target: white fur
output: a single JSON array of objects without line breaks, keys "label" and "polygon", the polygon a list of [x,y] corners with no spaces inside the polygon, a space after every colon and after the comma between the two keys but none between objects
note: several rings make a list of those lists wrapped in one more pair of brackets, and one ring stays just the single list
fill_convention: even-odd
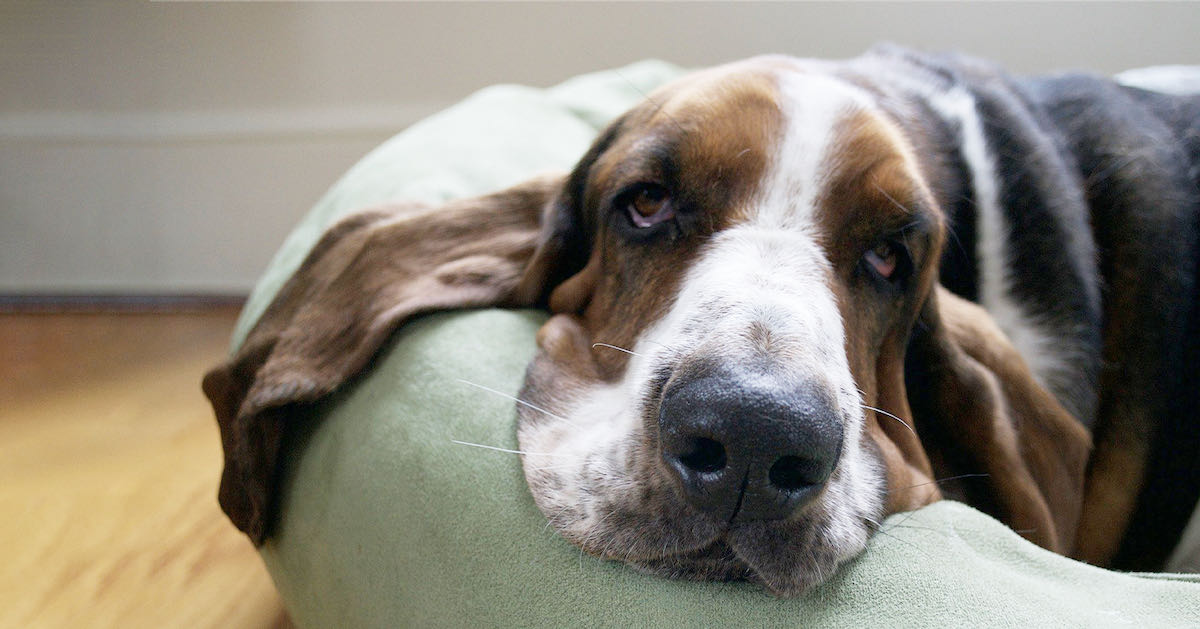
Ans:
[{"label": "white fur", "polygon": [[788,72],[779,77],[778,88],[782,94],[786,126],[771,167],[760,187],[762,194],[753,222],[761,227],[811,232],[817,196],[824,184],[833,136],[839,120],[867,101],[865,97],[842,82],[820,75],[804,75]]}]

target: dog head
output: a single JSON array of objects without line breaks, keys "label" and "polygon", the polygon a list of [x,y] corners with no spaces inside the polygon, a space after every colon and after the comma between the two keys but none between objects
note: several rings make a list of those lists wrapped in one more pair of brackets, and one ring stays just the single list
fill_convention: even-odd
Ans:
[{"label": "dog head", "polygon": [[984,312],[936,286],[946,228],[938,197],[939,165],[925,158],[921,115],[843,66],[769,56],[708,70],[669,84],[611,124],[570,174],[399,219],[392,213],[362,214],[333,229],[284,289],[234,362],[209,374],[205,387],[218,410],[227,457],[221,500],[235,521],[259,540],[267,533],[281,407],[319,398],[364,365],[394,325],[419,311],[481,305],[544,305],[554,314],[538,334],[539,351],[526,376],[518,432],[530,491],[554,527],[585,551],[667,575],[711,579],[752,579],[785,596],[804,591],[860,552],[885,515],[921,506],[942,496],[935,482],[947,456],[969,460],[987,480],[975,501],[1045,547],[1062,550],[1073,536],[1088,436],[1038,383]]}]

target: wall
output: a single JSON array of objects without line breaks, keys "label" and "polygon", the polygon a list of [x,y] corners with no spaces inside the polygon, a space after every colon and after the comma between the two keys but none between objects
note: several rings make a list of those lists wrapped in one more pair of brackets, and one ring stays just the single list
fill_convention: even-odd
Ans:
[{"label": "wall", "polygon": [[1081,68],[1104,72],[1157,63],[1200,63],[1200,6],[1193,3],[783,3],[393,4],[58,2],[0,0],[0,293],[238,293],[246,291],[298,216],[358,157],[397,130],[485,85],[506,81],[546,86],[576,74],[652,56],[695,67],[767,51],[826,57],[852,56],[877,41],[886,40],[934,49],[956,49],[993,58],[1020,72]]}]

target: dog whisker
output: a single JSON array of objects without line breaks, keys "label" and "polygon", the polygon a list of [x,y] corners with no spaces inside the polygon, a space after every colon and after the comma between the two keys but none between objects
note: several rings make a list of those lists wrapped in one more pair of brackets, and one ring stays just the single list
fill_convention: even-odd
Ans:
[{"label": "dog whisker", "polygon": [[[905,525],[903,521],[886,527],[890,529],[902,528],[935,532],[940,533],[944,533],[943,529],[931,526],[922,526],[917,524]],[[885,523],[869,517],[864,517],[864,520],[875,526],[877,531],[884,528]],[[910,517],[916,513],[915,509],[907,514]],[[907,516],[904,521],[907,521]]]},{"label": "dog whisker", "polygon": [[561,416],[511,395],[491,388],[462,379],[455,379],[459,382],[500,396],[526,407],[572,426],[579,427],[577,424]]},{"label": "dog whisker", "polygon": [[940,483],[969,478],[985,478],[990,476],[990,474],[984,473],[970,473],[947,477],[933,480],[908,486],[900,489],[903,490],[934,484],[942,484]]},{"label": "dog whisker", "polygon": [[897,541],[905,545],[923,555],[928,556],[926,552],[916,545],[893,534],[884,529],[883,524],[874,518],[864,517],[863,519],[874,527],[876,533]]},{"label": "dog whisker", "polygon": [[891,525],[886,528],[893,529],[904,529],[933,532],[940,534],[946,532],[939,528],[930,526],[924,526],[917,524],[906,524],[902,522]]},{"label": "dog whisker", "polygon": [[547,522],[542,532],[547,532],[550,528],[557,520],[561,518],[566,511],[571,508],[571,504],[566,504],[553,516],[547,518]]},{"label": "dog whisker", "polygon": [[[906,487],[902,487],[897,491],[902,491],[916,487],[923,487],[927,485],[935,485],[929,489],[929,496],[924,497],[927,503],[937,489],[936,485],[949,481],[967,478],[983,478],[990,477],[991,474],[980,474],[960,474],[955,477],[949,477],[931,480],[926,483],[920,483]],[[918,509],[913,509],[906,515],[904,520],[896,522],[894,526],[899,527],[903,526],[917,514]]]},{"label": "dog whisker", "polygon": [[553,457],[568,456],[561,454],[533,452],[524,451],[468,442],[452,439],[451,442],[460,445],[468,446],[500,452],[525,456],[542,456]]},{"label": "dog whisker", "polygon": [[875,183],[874,187],[879,192],[894,205],[905,213],[911,215],[915,213],[912,210],[898,201],[879,185]]},{"label": "dog whisker", "polygon": [[[610,517],[617,512],[614,510],[606,510],[592,525],[591,529],[585,537],[583,542],[580,546],[580,566],[582,569],[582,561],[585,547],[590,547],[597,537],[602,531],[602,527]],[[588,551],[588,555],[598,555],[600,558],[605,556],[605,547],[593,549]]]},{"label": "dog whisker", "polygon": [[648,339],[642,339],[642,342],[649,343],[656,345],[666,350],[675,354],[678,354],[678,351],[673,347],[663,343],[654,340]]},{"label": "dog whisker", "polygon": [[896,420],[908,429],[914,436],[918,436],[916,432],[911,425],[901,418],[887,411],[875,407],[860,403],[860,406],[865,409],[871,410]]},{"label": "dog whisker", "polygon": [[606,343],[597,342],[592,345],[593,350],[594,348],[601,347],[618,351],[637,357],[644,357],[644,355],[635,352],[621,347]]}]

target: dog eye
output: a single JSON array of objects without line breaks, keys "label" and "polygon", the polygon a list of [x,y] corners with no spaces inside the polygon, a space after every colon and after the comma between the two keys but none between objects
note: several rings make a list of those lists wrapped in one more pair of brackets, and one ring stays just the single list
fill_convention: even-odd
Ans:
[{"label": "dog eye", "polygon": [[648,228],[674,218],[675,214],[668,191],[663,187],[655,184],[642,184],[623,196],[623,205],[635,227]]},{"label": "dog eye", "polygon": [[873,270],[882,278],[890,280],[894,275],[897,269],[899,262],[899,257],[894,243],[886,241],[880,243],[874,248],[868,251],[864,255],[864,259]]},{"label": "dog eye", "polygon": [[911,255],[906,245],[895,240],[882,240],[874,247],[863,254],[862,261],[872,275],[890,285],[902,288],[908,278],[913,272],[914,266]]}]

